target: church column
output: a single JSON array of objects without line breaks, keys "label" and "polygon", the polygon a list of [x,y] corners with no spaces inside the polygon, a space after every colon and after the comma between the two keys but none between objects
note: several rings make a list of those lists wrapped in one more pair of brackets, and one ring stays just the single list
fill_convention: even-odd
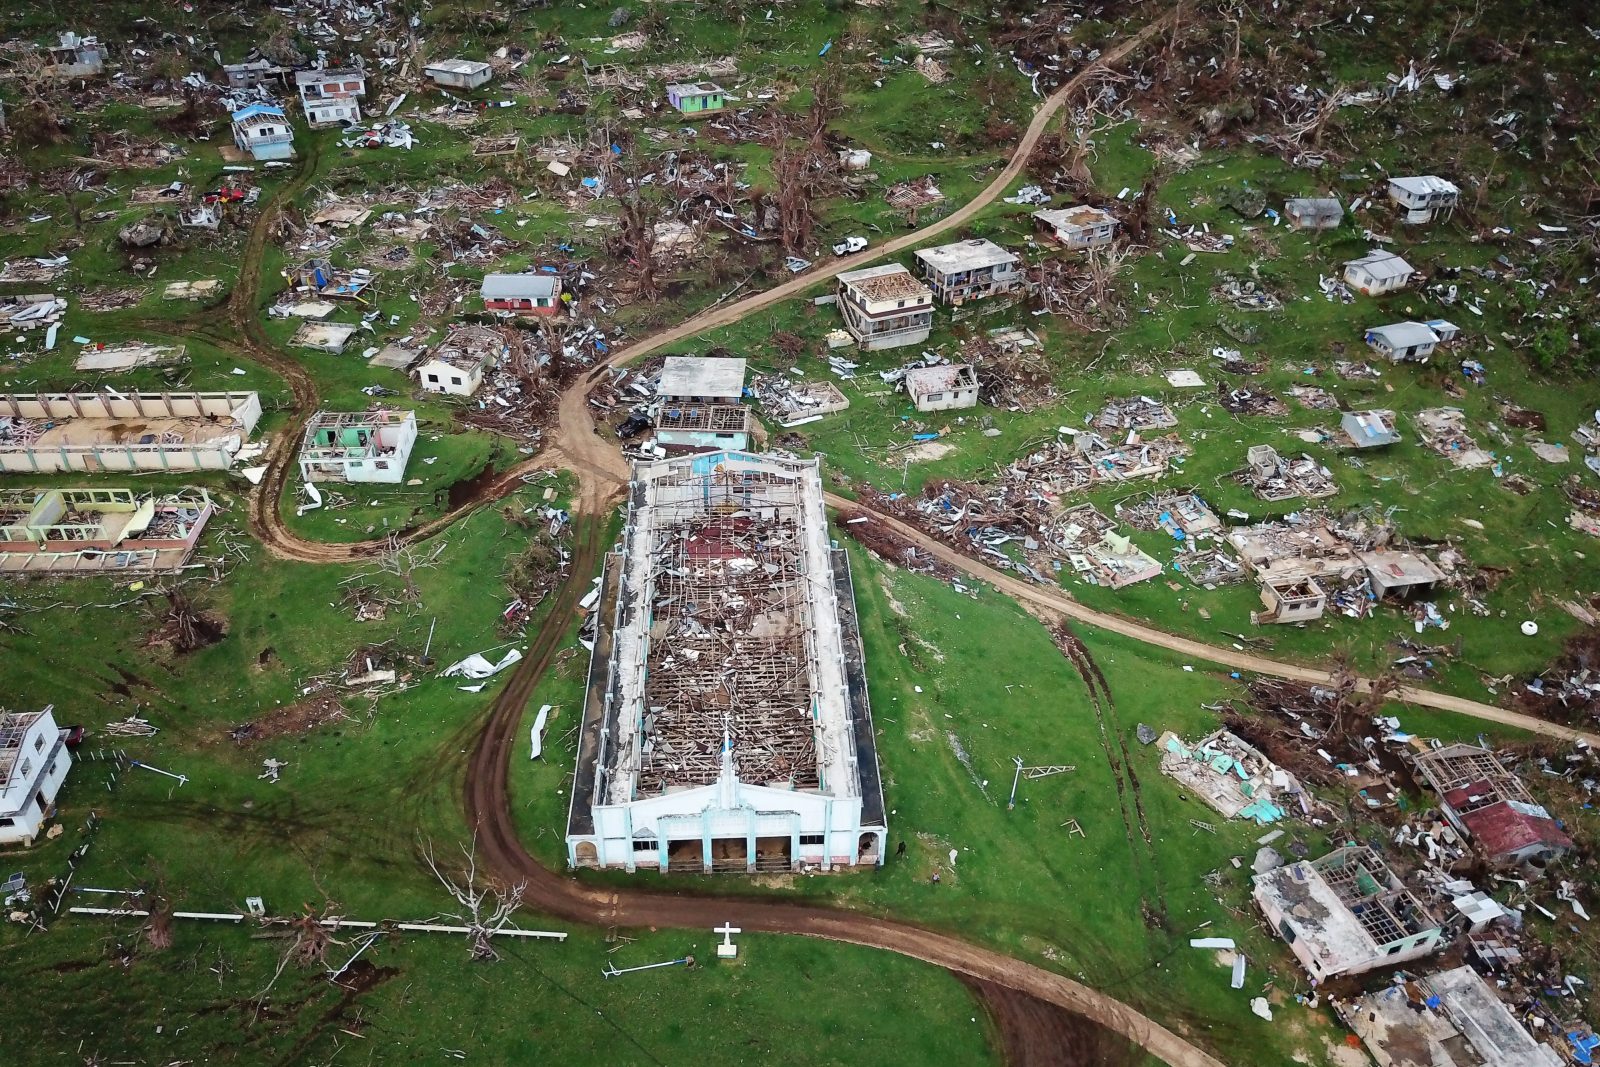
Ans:
[{"label": "church column", "polygon": [[823,835],[824,842],[823,846],[822,871],[830,871],[832,867],[832,838],[833,828],[832,824],[833,806],[832,797],[825,799],[824,814],[825,812]]}]

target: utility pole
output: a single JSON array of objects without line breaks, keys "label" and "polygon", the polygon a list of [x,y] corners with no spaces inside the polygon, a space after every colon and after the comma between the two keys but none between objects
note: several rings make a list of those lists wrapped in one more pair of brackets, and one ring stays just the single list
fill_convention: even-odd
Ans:
[{"label": "utility pole", "polygon": [[1013,810],[1015,806],[1015,801],[1018,784],[1023,768],[1023,759],[1019,756],[1014,756],[1015,770],[1013,781],[1007,807],[1008,811]]}]

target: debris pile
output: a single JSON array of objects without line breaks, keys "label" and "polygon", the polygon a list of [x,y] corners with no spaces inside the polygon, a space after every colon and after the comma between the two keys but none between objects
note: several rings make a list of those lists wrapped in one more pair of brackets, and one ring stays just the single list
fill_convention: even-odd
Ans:
[{"label": "debris pile", "polygon": [[1329,471],[1308,454],[1285,460],[1271,445],[1252,445],[1247,451],[1247,464],[1238,475],[1238,481],[1252,488],[1259,498],[1269,501],[1280,501],[1299,497],[1322,498],[1334,495],[1338,490]]},{"label": "debris pile", "polygon": [[1171,730],[1161,735],[1157,742],[1162,751],[1161,772],[1172,778],[1227,818],[1254,820],[1259,826],[1274,823],[1294,814],[1311,816],[1314,800],[1293,775],[1278,766],[1246,742],[1223,727],[1192,744],[1186,744]]},{"label": "debris pile", "polygon": [[1467,433],[1465,415],[1461,409],[1442,407],[1419,411],[1413,417],[1413,422],[1425,443],[1436,452],[1447,457],[1456,468],[1467,469],[1489,466],[1495,463],[1495,454],[1479,448],[1475,440]]}]

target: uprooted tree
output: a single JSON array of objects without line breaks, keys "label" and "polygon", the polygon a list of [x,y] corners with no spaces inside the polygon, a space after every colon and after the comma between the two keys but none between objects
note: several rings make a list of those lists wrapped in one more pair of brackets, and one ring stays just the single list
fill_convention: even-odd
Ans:
[{"label": "uprooted tree", "polygon": [[521,906],[526,884],[518,883],[510,886],[480,884],[476,861],[474,840],[473,847],[459,846],[465,861],[465,868],[456,876],[443,871],[435,857],[431,841],[423,844],[423,856],[434,875],[460,906],[460,911],[444,914],[467,928],[470,959],[482,961],[497,961],[501,956],[491,943],[494,936],[512,925],[512,918]]}]

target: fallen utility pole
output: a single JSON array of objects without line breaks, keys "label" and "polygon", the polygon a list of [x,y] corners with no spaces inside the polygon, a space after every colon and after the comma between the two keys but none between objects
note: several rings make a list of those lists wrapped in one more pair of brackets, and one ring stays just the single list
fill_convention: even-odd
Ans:
[{"label": "fallen utility pole", "polygon": [[366,935],[359,939],[359,946],[354,954],[337,970],[330,970],[328,975],[329,981],[336,982],[351,967],[362,954],[383,936],[383,931],[377,931]]},{"label": "fallen utility pole", "polygon": [[167,771],[142,762],[137,760],[130,761],[130,766],[144,769],[174,779],[178,782],[180,787],[187,783],[187,776]]},{"label": "fallen utility pole", "polygon": [[602,971],[603,977],[610,978],[629,973],[693,963],[693,956],[685,957],[663,962],[625,968],[618,968],[612,963],[608,963]]}]

